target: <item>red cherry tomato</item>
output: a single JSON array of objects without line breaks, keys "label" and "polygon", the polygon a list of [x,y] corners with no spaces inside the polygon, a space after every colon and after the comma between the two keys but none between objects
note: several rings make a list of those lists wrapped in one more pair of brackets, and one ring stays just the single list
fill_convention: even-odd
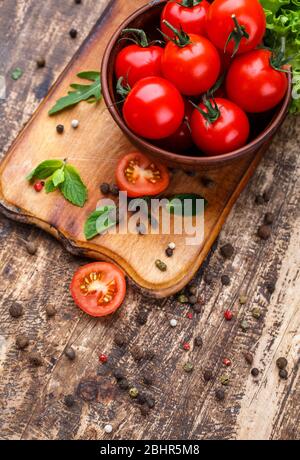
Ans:
[{"label": "red cherry tomato", "polygon": [[244,110],[252,113],[263,112],[273,108],[281,101],[287,92],[288,84],[287,77],[285,73],[272,67],[272,54],[269,50],[263,49],[258,49],[237,57],[233,62],[229,70],[226,82],[227,93],[230,100],[236,103]]},{"label": "red cherry tomato", "polygon": [[[251,50],[261,43],[266,31],[266,18],[263,8],[258,0],[214,0],[210,7],[208,12],[206,25],[208,37],[216,47],[223,51],[226,49],[226,52],[232,55],[236,53],[243,53]],[[239,25],[240,29],[237,29],[232,16],[234,14]]]},{"label": "red cherry tomato", "polygon": [[171,82],[159,77],[148,77],[137,82],[128,95],[123,106],[123,116],[129,128],[137,135],[150,139],[161,139],[170,136],[178,129],[182,122],[184,115],[184,102],[182,97],[177,89]]},{"label": "red cherry tomato", "polygon": [[184,121],[175,133],[169,137],[160,141],[159,145],[164,148],[173,152],[178,152],[182,153],[190,149],[193,145],[193,140],[192,138],[190,124],[193,111],[193,106],[187,101],[185,101],[185,114]]},{"label": "red cherry tomato", "polygon": [[167,2],[162,13],[161,20],[161,31],[163,32],[171,38],[174,38],[174,34],[163,22],[165,19],[177,29],[183,28],[186,33],[192,33],[200,35],[206,35],[206,18],[209,7],[209,3],[205,0],[200,1],[196,6],[193,0],[182,0],[182,2],[172,1]]},{"label": "red cherry tomato", "polygon": [[126,191],[130,198],[136,198],[144,196],[154,196],[160,194],[168,187],[170,179],[167,168],[163,165],[155,161],[150,160],[146,156],[139,152],[133,152],[123,157],[118,163],[116,171],[116,181],[118,186],[121,191]]},{"label": "red cherry tomato", "polygon": [[189,96],[195,96],[206,92],[215,84],[219,76],[221,64],[217,49],[204,37],[192,34],[189,34],[186,39],[188,40],[186,46],[180,46],[173,42],[169,42],[165,49],[162,60],[162,70],[164,77],[173,83],[182,94]]},{"label": "red cherry tomato", "polygon": [[84,266],[78,269],[74,275],[70,288],[72,297],[79,308],[91,316],[96,317],[100,317],[109,315],[113,313],[119,308],[123,301],[126,293],[126,282],[125,277],[121,270],[112,264],[101,262],[96,262]]},{"label": "red cherry tomato", "polygon": [[[117,78],[123,77],[125,82],[129,84],[132,87],[138,80],[151,76],[161,76],[161,59],[163,54],[163,50],[161,47],[149,44],[146,35],[143,30],[135,29],[128,29],[133,32],[137,40],[137,44],[127,46],[121,50],[117,56],[115,66],[115,71]],[[123,32],[128,31],[126,28]]]},{"label": "red cherry tomato", "polygon": [[198,106],[205,114],[212,113],[213,118],[215,115],[215,121],[210,121],[197,109],[194,110],[191,121],[192,136],[195,143],[200,149],[204,153],[209,156],[215,156],[228,153],[237,149],[245,145],[249,136],[250,128],[249,121],[245,113],[235,104],[228,100],[216,97],[215,101],[209,100],[211,111],[207,107],[203,102]]}]

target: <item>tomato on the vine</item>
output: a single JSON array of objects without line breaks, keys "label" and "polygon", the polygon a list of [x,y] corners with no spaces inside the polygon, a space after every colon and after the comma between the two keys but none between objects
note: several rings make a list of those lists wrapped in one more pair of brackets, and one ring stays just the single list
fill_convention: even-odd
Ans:
[{"label": "tomato on the vine", "polygon": [[217,49],[204,37],[192,34],[186,34],[182,29],[179,31],[166,22],[165,23],[176,35],[175,39],[167,43],[162,59],[162,72],[165,78],[172,82],[182,94],[189,96],[196,96],[206,92],[216,83],[219,75],[221,66],[220,59]]},{"label": "tomato on the vine", "polygon": [[75,272],[70,288],[71,294],[75,302],[79,308],[89,315],[95,317],[101,317],[109,315],[115,312],[120,306],[125,298],[126,290],[126,283],[125,276],[119,268],[110,263],[96,262],[81,267]]},{"label": "tomato on the vine", "polygon": [[127,193],[130,198],[136,198],[144,196],[154,196],[160,194],[168,187],[170,179],[166,166],[150,159],[145,155],[139,152],[134,152],[126,155],[119,161],[116,171],[116,181],[120,190]]},{"label": "tomato on the vine", "polygon": [[168,21],[173,26],[177,29],[183,28],[186,33],[192,33],[200,35],[206,35],[206,17],[210,4],[205,0],[186,0],[176,1],[172,0],[167,2],[163,10],[161,18],[161,31],[172,38],[175,38],[175,34],[164,24],[164,20]]},{"label": "tomato on the vine", "polygon": [[229,98],[247,112],[253,113],[264,112],[275,107],[283,98],[287,92],[288,82],[285,70],[281,68],[281,63],[276,56],[273,56],[271,51],[264,49],[258,49],[237,57],[233,62],[228,73],[226,83],[227,93]]},{"label": "tomato on the vine", "polygon": [[262,6],[258,0],[214,0],[209,9],[207,16],[207,20],[206,24],[207,34],[212,43],[220,49],[232,55],[239,53],[243,53],[251,50],[261,43],[266,31],[266,17]]},{"label": "tomato on the vine", "polygon": [[192,136],[195,143],[200,149],[204,153],[209,156],[215,156],[228,153],[243,147],[246,143],[249,136],[250,126],[247,116],[244,111],[231,101],[225,99],[219,98],[214,99],[204,98],[202,103],[194,110],[191,121]]},{"label": "tomato on the vine", "polygon": [[122,78],[118,83],[118,92],[122,97],[126,98],[123,107],[123,114],[126,124],[135,134],[148,139],[161,139],[172,135],[181,125],[184,115],[184,102],[182,97],[177,88],[171,82],[159,77],[148,77],[137,82],[132,89],[122,85]]},{"label": "tomato on the vine", "polygon": [[163,53],[163,48],[154,44],[150,44],[144,31],[139,29],[124,29],[122,34],[131,33],[135,34],[133,39],[136,43],[125,47],[118,53],[115,64],[115,71],[117,79],[123,77],[125,82],[132,86],[138,81],[146,77],[153,76],[161,76],[161,61]]}]

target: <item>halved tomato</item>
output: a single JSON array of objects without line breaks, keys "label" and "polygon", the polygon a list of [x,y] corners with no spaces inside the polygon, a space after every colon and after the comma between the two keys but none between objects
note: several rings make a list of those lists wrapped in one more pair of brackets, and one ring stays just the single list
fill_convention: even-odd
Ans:
[{"label": "halved tomato", "polygon": [[123,157],[118,163],[116,171],[116,181],[120,190],[126,192],[130,198],[136,198],[144,196],[154,196],[160,194],[168,187],[170,179],[167,168],[163,165],[146,157],[145,155],[139,152],[133,152]]},{"label": "halved tomato", "polygon": [[79,268],[74,275],[70,288],[72,297],[79,308],[91,316],[96,317],[101,317],[109,315],[113,313],[119,308],[123,301],[126,293],[126,282],[125,277],[121,270],[112,264],[101,262],[95,262]]}]

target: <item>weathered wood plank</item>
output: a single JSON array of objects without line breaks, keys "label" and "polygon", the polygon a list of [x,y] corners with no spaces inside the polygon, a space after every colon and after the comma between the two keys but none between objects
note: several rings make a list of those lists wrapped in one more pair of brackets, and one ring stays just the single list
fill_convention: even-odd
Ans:
[{"label": "weathered wood plank", "polygon": [[[191,320],[185,317],[188,309],[181,307],[173,298],[166,301],[149,301],[130,288],[125,304],[118,315],[110,319],[96,321],[81,314],[74,306],[68,292],[68,286],[74,270],[82,261],[68,255],[59,244],[42,232],[0,217],[1,324],[0,329],[0,437],[4,439],[107,439],[102,426],[109,421],[114,427],[112,438],[155,439],[255,439],[296,439],[300,437],[299,418],[300,383],[298,362],[300,357],[299,328],[299,167],[300,119],[289,118],[286,122],[252,180],[236,205],[221,235],[219,246],[224,242],[231,242],[236,249],[234,259],[225,262],[217,249],[212,253],[208,263],[197,276],[198,292],[206,299],[203,314]],[[106,1],[85,0],[81,6],[73,6],[73,2],[9,1],[1,3],[0,40],[8,45],[0,48],[0,73],[7,75],[8,99],[0,104],[0,150],[5,151],[38,102],[35,89],[48,79],[52,83],[105,7]],[[156,397],[156,406],[147,418],[141,417],[139,409],[115,384],[110,370],[122,365],[131,382]],[[96,383],[98,394],[96,400],[89,403],[76,396],[76,405],[69,409],[63,403],[64,395],[75,392],[80,382],[86,379]],[[232,360],[233,366],[227,370],[230,376],[230,384],[226,390],[226,400],[222,403],[215,401],[214,390],[220,387],[219,377],[226,372],[221,360],[226,356]],[[263,243],[255,235],[266,211],[272,211],[276,217],[271,239]],[[248,350],[255,352],[255,365],[261,372],[256,384],[241,354]],[[287,356],[289,363],[289,380],[279,381],[275,361],[280,355]],[[186,339],[192,341],[196,334],[201,334],[205,346],[187,353],[181,350],[180,343]],[[131,355],[137,346],[155,351],[153,362],[144,359],[138,364]],[[28,363],[28,353],[36,348],[46,361],[42,367],[34,370]],[[15,336],[24,332],[32,339],[28,351],[16,351]],[[156,375],[155,383],[148,390],[140,381],[144,369],[152,369]],[[25,311],[21,319],[12,319],[8,312],[9,306],[16,301],[22,303]],[[114,343],[115,332],[125,329],[129,346],[120,350]],[[30,238],[38,242],[37,256],[28,255],[21,240]],[[136,324],[136,315],[141,307],[150,310],[147,325],[141,327]],[[271,189],[271,202],[259,206],[255,204],[255,194]],[[17,83],[9,80],[9,71],[17,65],[27,71]],[[47,53],[48,68],[35,71],[35,56]],[[72,363],[62,354],[69,343],[77,350],[77,359]],[[223,310],[231,306],[238,318],[228,324],[223,321]],[[74,25],[81,31],[77,44],[68,39],[67,31]],[[203,383],[202,372],[207,366],[213,368],[214,378],[210,383]],[[46,319],[45,308],[49,304],[57,306],[58,314],[52,319]],[[195,364],[194,372],[188,376],[181,368],[188,359]],[[259,322],[252,318],[251,309],[258,305],[264,314]],[[109,366],[98,364],[98,355],[102,351],[109,355]],[[221,287],[220,276],[225,273],[231,276],[231,286]],[[277,279],[274,295],[267,293],[266,281]],[[207,286],[202,277],[209,272],[214,275],[213,283]],[[249,323],[249,330],[245,333],[240,330],[240,323],[245,317]],[[238,299],[241,293],[246,293],[249,300],[245,305],[239,305]],[[173,317],[178,317],[178,327],[171,330],[168,320]]]}]

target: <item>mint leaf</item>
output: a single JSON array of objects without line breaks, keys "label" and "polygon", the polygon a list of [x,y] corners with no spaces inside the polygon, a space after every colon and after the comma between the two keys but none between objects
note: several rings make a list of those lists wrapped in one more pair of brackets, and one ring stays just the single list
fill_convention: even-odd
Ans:
[{"label": "mint leaf", "polygon": [[73,166],[66,164],[64,170],[64,174],[65,178],[64,182],[59,185],[60,190],[66,199],[73,204],[80,207],[83,207],[87,199],[87,195],[88,195],[86,186],[84,185],[78,172]]},{"label": "mint leaf", "polygon": [[20,68],[15,68],[11,73],[11,78],[16,81],[16,80],[20,79],[23,74],[23,70]]},{"label": "mint leaf", "polygon": [[29,182],[33,179],[45,179],[49,177],[53,174],[54,174],[56,170],[63,167],[64,163],[63,161],[59,160],[46,160],[38,165],[26,178]]},{"label": "mint leaf", "polygon": [[55,191],[57,188],[58,187],[54,186],[52,179],[51,179],[47,181],[45,185],[45,191],[47,194]]},{"label": "mint leaf", "polygon": [[86,221],[84,226],[84,230],[85,238],[89,240],[109,229],[116,225],[116,221],[111,217],[111,213],[117,209],[113,206],[105,206],[98,209],[91,214]]},{"label": "mint leaf", "polygon": [[64,167],[60,168],[61,169],[56,170],[52,177],[52,181],[55,188],[56,187],[60,184],[64,182],[65,178]]},{"label": "mint leaf", "polygon": [[51,116],[65,109],[73,106],[77,104],[82,101],[95,102],[99,101],[102,97],[101,90],[102,90],[100,78],[100,73],[96,71],[87,71],[85,72],[81,72],[76,75],[80,78],[89,80],[93,82],[92,84],[88,85],[83,85],[74,83],[69,86],[76,91],[69,91],[67,96],[65,96],[59,99],[54,106],[48,113]]}]

